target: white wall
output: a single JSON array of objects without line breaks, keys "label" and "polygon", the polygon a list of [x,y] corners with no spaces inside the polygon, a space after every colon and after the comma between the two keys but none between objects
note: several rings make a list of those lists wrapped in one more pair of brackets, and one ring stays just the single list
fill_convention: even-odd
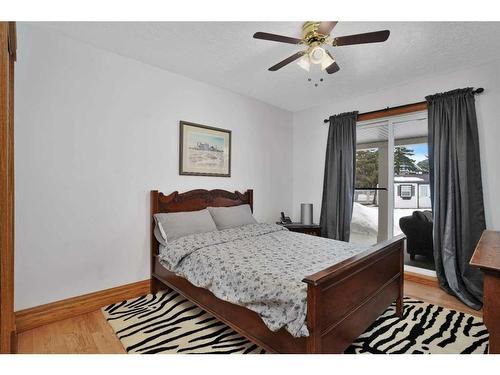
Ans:
[{"label": "white wall", "polygon": [[[156,189],[167,192],[197,188],[219,188],[231,190],[253,188],[255,216],[258,220],[272,222],[278,218],[280,210],[291,210],[292,194],[292,148],[291,113],[249,98],[152,67],[148,65],[19,23],[18,28],[18,61],[16,65],[15,151],[16,185],[16,258],[15,302],[17,310],[149,278],[149,190]],[[232,178],[182,176],[178,175],[178,143],[179,119],[232,130]]]},{"label": "white wall", "polygon": [[323,120],[333,114],[356,110],[362,112],[422,101],[426,95],[464,87],[484,87],[486,92],[476,97],[476,107],[478,120],[484,195],[487,227],[491,229],[500,229],[500,206],[498,195],[500,188],[500,176],[498,162],[500,158],[500,104],[500,61],[494,61],[487,64],[445,74],[427,77],[423,79],[410,81],[404,85],[377,90],[371,93],[354,97],[346,94],[346,100],[333,102],[299,112],[294,113],[293,128],[293,215],[296,220],[300,217],[299,206],[301,202],[310,202],[314,204],[315,212],[315,221],[319,220],[321,201],[325,154],[328,126],[323,124]]}]

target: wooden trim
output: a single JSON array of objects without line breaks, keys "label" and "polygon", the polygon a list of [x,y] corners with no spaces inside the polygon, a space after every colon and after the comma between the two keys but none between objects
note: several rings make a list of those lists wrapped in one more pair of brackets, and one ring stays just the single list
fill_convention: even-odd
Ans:
[{"label": "wooden trim", "polygon": [[[358,114],[356,122],[360,122],[381,118],[399,115],[416,112],[427,110],[427,102],[423,101],[394,107],[388,107],[384,109],[367,112]],[[324,119],[324,124],[329,124],[330,120],[328,119]],[[483,89],[479,89],[475,92],[479,93],[483,91]]]},{"label": "wooden trim", "polygon": [[439,288],[439,283],[437,277],[419,274],[413,272],[405,271],[404,274],[404,281],[408,281],[416,283],[430,286]]},{"label": "wooden trim", "polygon": [[11,22],[0,22],[0,157],[0,353],[10,353],[15,352],[15,334],[16,330],[14,316],[14,149],[14,105],[14,66],[15,46],[12,42],[15,38],[15,24]]},{"label": "wooden trim", "polygon": [[13,61],[16,61],[17,57],[17,42],[16,23],[14,22],[8,22],[9,31],[8,32],[8,46],[9,54],[13,56]]},{"label": "wooden trim", "polygon": [[427,102],[423,101],[423,102],[414,103],[391,108],[374,111],[358,115],[357,122],[365,121],[370,120],[387,117],[399,115],[416,112],[427,110]]},{"label": "wooden trim", "polygon": [[148,294],[150,289],[150,279],[141,281],[84,295],[63,300],[31,308],[18,311],[15,314],[17,329],[18,333],[61,320],[70,318],[97,310],[107,305],[129,299],[134,298]]},{"label": "wooden trim", "polygon": [[[384,109],[371,111],[358,114],[357,122],[359,122],[381,118],[399,115],[421,111],[427,110],[427,102],[425,101],[403,105],[392,107],[388,107]],[[475,90],[473,90],[473,94],[481,94],[485,89],[480,87]],[[329,118],[322,121],[326,124],[330,122]]]}]

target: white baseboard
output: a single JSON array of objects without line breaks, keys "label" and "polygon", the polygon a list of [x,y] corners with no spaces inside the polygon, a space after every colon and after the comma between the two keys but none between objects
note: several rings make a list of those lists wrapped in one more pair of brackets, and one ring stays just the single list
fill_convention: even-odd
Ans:
[{"label": "white baseboard", "polygon": [[419,267],[416,267],[408,265],[404,265],[404,270],[410,272],[433,277],[437,277],[436,271],[424,269]]}]

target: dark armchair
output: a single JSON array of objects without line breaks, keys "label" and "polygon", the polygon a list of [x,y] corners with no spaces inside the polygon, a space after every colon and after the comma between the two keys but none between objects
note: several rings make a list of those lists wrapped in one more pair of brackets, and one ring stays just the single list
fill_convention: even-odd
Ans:
[{"label": "dark armchair", "polygon": [[415,255],[422,255],[428,257],[433,257],[433,223],[431,211],[414,211],[412,215],[400,218],[399,225],[401,229],[407,238],[407,251],[410,255],[410,259],[415,259]]}]

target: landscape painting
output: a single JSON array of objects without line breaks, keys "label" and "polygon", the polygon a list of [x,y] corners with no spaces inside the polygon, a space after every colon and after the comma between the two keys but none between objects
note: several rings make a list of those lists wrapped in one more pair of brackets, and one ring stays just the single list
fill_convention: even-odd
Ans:
[{"label": "landscape painting", "polygon": [[179,158],[180,162],[179,166],[181,175],[210,176],[230,177],[231,138],[231,131],[182,121],[180,123],[180,154]]}]

